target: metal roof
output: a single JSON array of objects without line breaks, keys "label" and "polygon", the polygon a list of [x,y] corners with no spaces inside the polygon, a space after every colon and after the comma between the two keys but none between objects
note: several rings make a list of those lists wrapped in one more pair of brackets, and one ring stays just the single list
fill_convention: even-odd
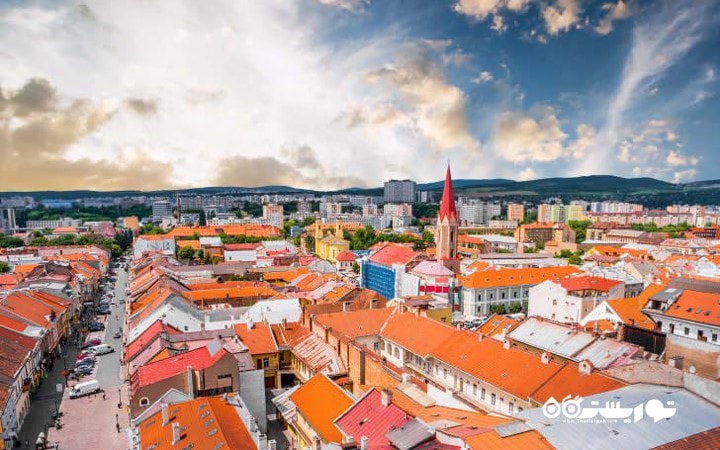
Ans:
[{"label": "metal roof", "polygon": [[424,442],[434,438],[434,433],[430,428],[430,427],[418,419],[414,419],[407,422],[403,425],[387,433],[386,436],[394,446],[401,450],[409,450]]},{"label": "metal roof", "polygon": [[553,445],[558,448],[581,448],[585,450],[626,449],[647,449],[670,442],[716,427],[720,416],[720,408],[681,388],[644,384],[636,384],[612,391],[587,397],[582,402],[581,407],[589,408],[593,400],[604,406],[609,402],[619,402],[622,408],[633,408],[654,399],[661,401],[663,405],[674,401],[675,415],[656,421],[648,416],[647,407],[643,408],[644,417],[634,422],[624,423],[622,419],[605,419],[601,417],[595,421],[575,421],[568,419],[562,414],[553,419],[546,417],[540,407],[518,413],[517,418],[526,420],[528,425],[539,432]]}]

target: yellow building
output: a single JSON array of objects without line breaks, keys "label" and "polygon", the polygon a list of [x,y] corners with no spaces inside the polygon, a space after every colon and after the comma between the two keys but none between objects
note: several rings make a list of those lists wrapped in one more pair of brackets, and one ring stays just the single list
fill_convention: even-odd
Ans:
[{"label": "yellow building", "polygon": [[140,228],[139,227],[139,223],[138,218],[137,216],[131,216],[127,217],[123,217],[123,227],[133,231],[135,231]]},{"label": "yellow building", "polygon": [[525,218],[524,213],[524,204],[510,203],[507,206],[507,220],[514,220],[519,223],[523,222],[524,218]]},{"label": "yellow building", "polygon": [[315,225],[315,252],[318,257],[322,258],[334,263],[336,262],[336,258],[341,252],[350,250],[350,243],[342,237],[343,233],[339,222],[336,222],[335,234],[331,233],[326,236],[317,222]]}]

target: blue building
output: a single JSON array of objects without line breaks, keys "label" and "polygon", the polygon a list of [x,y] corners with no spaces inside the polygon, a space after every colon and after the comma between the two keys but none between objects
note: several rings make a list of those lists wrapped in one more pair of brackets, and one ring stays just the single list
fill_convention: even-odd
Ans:
[{"label": "blue building", "polygon": [[394,298],[400,289],[401,277],[409,263],[417,258],[418,254],[411,249],[403,245],[391,243],[387,243],[375,251],[368,257],[363,258],[360,265],[360,273],[361,287],[373,290],[389,300]]}]

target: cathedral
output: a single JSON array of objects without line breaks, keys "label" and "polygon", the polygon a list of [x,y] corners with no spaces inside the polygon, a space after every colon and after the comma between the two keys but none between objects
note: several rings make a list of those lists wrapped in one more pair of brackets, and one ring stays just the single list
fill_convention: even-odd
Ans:
[{"label": "cathedral", "polygon": [[460,267],[460,261],[457,250],[459,221],[453,193],[451,172],[448,164],[445,182],[438,215],[435,233],[436,253],[436,260],[455,273],[459,273]]}]

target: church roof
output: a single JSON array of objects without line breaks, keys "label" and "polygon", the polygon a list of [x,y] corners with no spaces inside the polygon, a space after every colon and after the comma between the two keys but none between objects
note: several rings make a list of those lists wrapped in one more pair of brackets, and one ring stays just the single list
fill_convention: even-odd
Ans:
[{"label": "church roof", "polygon": [[457,220],[458,215],[456,210],[452,185],[450,166],[448,164],[445,182],[438,218],[441,220],[446,217]]}]

